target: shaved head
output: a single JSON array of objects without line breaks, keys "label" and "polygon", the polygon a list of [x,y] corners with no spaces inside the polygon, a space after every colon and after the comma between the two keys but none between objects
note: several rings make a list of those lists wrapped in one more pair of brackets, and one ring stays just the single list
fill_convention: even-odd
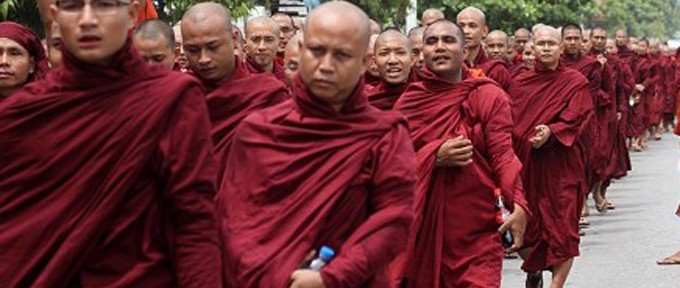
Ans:
[{"label": "shaved head", "polygon": [[464,41],[465,39],[464,33],[461,27],[457,25],[457,24],[445,19],[444,20],[440,20],[433,23],[423,31],[424,36],[425,35],[431,27],[436,25],[437,26],[442,25],[446,27],[451,26],[453,27],[448,27],[455,30],[455,35]]},{"label": "shaved head", "polygon": [[203,2],[205,3],[200,3],[193,6],[188,10],[185,13],[182,19],[182,22],[191,22],[195,24],[203,24],[207,22],[212,19],[217,19],[221,20],[221,23],[225,30],[231,32],[232,30],[231,18],[229,10],[224,6],[220,4],[211,2]]},{"label": "shaved head", "polygon": [[253,29],[249,29],[252,27],[258,27],[258,29],[266,29],[273,34],[278,34],[280,30],[279,26],[272,18],[264,16],[261,16],[250,19],[247,23],[246,30],[246,38],[254,32]]},{"label": "shaved head", "polygon": [[459,13],[458,12],[457,19],[459,19],[466,16],[471,17],[478,20],[480,25],[486,25],[486,19],[485,15],[483,11],[475,7],[471,6],[465,8],[460,12]]},{"label": "shaved head", "polygon": [[403,42],[409,54],[411,53],[412,47],[411,43],[409,42],[408,37],[399,31],[393,29],[389,29],[382,32],[376,39],[374,46],[377,55],[377,50],[382,43],[393,41],[397,41],[401,43]]},{"label": "shaved head", "polygon": [[424,11],[421,17],[421,26],[426,27],[430,25],[434,22],[440,20],[445,19],[445,16],[443,12],[438,9],[431,8]]},{"label": "shaved head", "polygon": [[[534,38],[538,38],[539,35],[544,36],[542,35],[547,35],[558,40],[559,42],[561,39],[561,34],[559,30],[551,26],[550,26],[542,24],[540,26],[536,27],[534,34]],[[536,42],[535,39],[534,42]]]},{"label": "shaved head", "polygon": [[374,57],[379,75],[385,83],[393,85],[406,83],[408,81],[412,64],[412,47],[407,37],[399,31],[394,29],[388,29],[380,34],[375,43],[375,52]]},{"label": "shaved head", "polygon": [[281,33],[279,25],[275,21],[268,17],[263,16],[253,18],[247,22],[245,45],[246,55],[249,62],[260,69],[266,71],[273,71],[275,64],[274,59],[280,47],[279,43],[280,39],[279,37]]},{"label": "shaved head", "polygon": [[307,17],[307,21],[305,24],[305,32],[311,26],[311,22],[316,21],[321,21],[321,19],[328,17],[335,17],[346,16],[348,17],[343,22],[353,23],[358,29],[355,34],[363,41],[360,42],[364,50],[368,49],[370,35],[371,35],[371,21],[364,11],[352,4],[344,2],[328,2],[311,11]]},{"label": "shaved head", "polygon": [[514,36],[514,48],[517,53],[521,53],[524,51],[524,47],[528,40],[529,41],[530,41],[531,35],[530,31],[528,29],[524,28],[520,28],[515,31]]},{"label": "shaved head", "polygon": [[487,41],[489,37],[490,38],[494,38],[501,39],[507,44],[508,39],[508,35],[504,31],[498,30],[493,30],[495,31],[491,31],[487,36]]},{"label": "shaved head", "polygon": [[134,31],[133,36],[138,37],[145,40],[156,40],[163,37],[169,49],[174,49],[175,45],[175,39],[173,30],[166,22],[158,20],[148,20],[136,27]]},{"label": "shaved head", "polygon": [[496,59],[505,60],[508,56],[508,52],[509,44],[508,37],[506,33],[500,30],[494,30],[487,35],[486,40],[487,49],[486,50],[488,57],[492,59]]},{"label": "shaved head", "polygon": [[300,65],[300,48],[302,45],[303,33],[298,33],[289,40],[286,46],[284,56],[284,67],[286,78],[287,84],[291,87],[293,86],[295,77],[297,76]]},{"label": "shaved head", "polygon": [[545,25],[541,25],[543,26],[537,27],[533,36],[534,50],[536,57],[536,61],[546,68],[552,70],[556,69],[559,63],[561,40],[561,34],[559,30],[551,26]]}]

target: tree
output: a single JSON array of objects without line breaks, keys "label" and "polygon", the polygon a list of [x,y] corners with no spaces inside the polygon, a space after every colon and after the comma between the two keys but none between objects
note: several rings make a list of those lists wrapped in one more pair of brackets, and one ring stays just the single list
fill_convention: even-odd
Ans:
[{"label": "tree", "polygon": [[34,0],[31,1],[13,0],[0,1],[0,20],[5,21],[7,20],[19,23],[28,27],[37,33],[40,37],[44,37],[44,31],[37,6],[37,2]]},{"label": "tree", "polygon": [[596,17],[600,21],[595,21],[589,26],[598,25],[602,26],[611,31],[622,29],[627,30],[631,36],[653,38],[660,40],[666,40],[677,34],[677,28],[680,27],[680,12],[677,1],[673,0],[619,0],[615,1],[609,0],[596,7],[596,12],[600,17]]}]

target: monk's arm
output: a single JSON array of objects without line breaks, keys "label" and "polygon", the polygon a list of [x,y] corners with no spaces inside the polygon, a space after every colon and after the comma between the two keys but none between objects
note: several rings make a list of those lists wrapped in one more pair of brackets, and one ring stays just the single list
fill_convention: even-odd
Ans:
[{"label": "monk's arm", "polygon": [[618,111],[623,113],[628,110],[629,101],[629,97],[632,95],[635,84],[632,72],[629,66],[625,64],[620,65],[620,70],[618,90]]},{"label": "monk's arm", "polygon": [[[508,97],[504,93],[494,99],[489,99],[489,104],[479,107],[487,111],[481,111],[485,118],[484,131],[487,147],[487,155],[489,155],[492,168],[505,199],[508,201],[507,206],[511,208],[516,204],[523,208],[527,212],[529,212],[527,203],[522,185],[520,174],[522,167],[521,163],[514,152],[512,144],[512,134],[513,124],[511,111]],[[480,101],[481,104],[488,101]]]},{"label": "monk's arm", "polygon": [[179,287],[221,287],[221,263],[218,232],[214,206],[216,165],[212,151],[210,136],[210,124],[203,94],[197,86],[187,90],[178,104],[166,133],[160,144],[162,159],[161,173],[165,190],[165,199],[170,212],[174,235],[173,256]]},{"label": "monk's arm", "polygon": [[384,271],[399,253],[403,252],[406,247],[411,224],[413,220],[413,202],[415,191],[416,176],[415,167],[415,152],[406,127],[399,125],[385,135],[378,145],[376,155],[378,161],[373,179],[373,188],[369,193],[369,203],[368,207],[370,215],[365,222],[358,227],[342,247],[342,252],[321,271],[322,278],[327,288],[346,288],[357,287],[378,271]]},{"label": "monk's arm", "polygon": [[553,122],[547,124],[551,130],[552,136],[564,146],[571,147],[579,138],[585,126],[586,122],[590,118],[593,108],[592,98],[586,86],[580,86],[577,91],[568,102],[566,107],[561,111]]}]

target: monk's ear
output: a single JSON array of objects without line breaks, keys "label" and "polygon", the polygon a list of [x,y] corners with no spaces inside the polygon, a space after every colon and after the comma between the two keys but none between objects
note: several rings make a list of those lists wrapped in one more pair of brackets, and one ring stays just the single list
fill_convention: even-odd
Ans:
[{"label": "monk's ear", "polygon": [[484,25],[482,29],[483,34],[483,38],[486,38],[487,34],[488,36],[489,31],[489,27],[486,25]]},{"label": "monk's ear", "polygon": [[361,74],[364,74],[369,68],[372,65],[373,61],[373,56],[368,54],[366,54],[363,59],[361,70]]},{"label": "monk's ear", "polygon": [[138,1],[139,0],[134,0],[130,2],[128,13],[130,17],[130,21],[128,26],[130,30],[135,28],[135,25],[139,16],[140,10],[140,5]]}]

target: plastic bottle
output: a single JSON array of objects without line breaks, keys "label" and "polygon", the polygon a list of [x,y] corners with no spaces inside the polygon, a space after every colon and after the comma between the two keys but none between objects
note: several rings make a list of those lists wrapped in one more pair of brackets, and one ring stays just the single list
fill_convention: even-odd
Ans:
[{"label": "plastic bottle", "polygon": [[[494,195],[497,201],[496,206],[500,215],[499,220],[500,223],[504,223],[511,214],[509,210],[505,206],[503,201],[503,197],[501,194],[501,190],[497,188],[498,189],[494,189]],[[504,247],[508,248],[512,246],[514,242],[514,238],[509,228],[502,236],[502,240]]]},{"label": "plastic bottle", "polygon": [[333,249],[329,247],[325,246],[322,246],[320,250],[319,249],[318,257],[313,260],[310,264],[309,269],[313,270],[314,271],[320,271],[323,266],[330,262],[335,255],[335,253]]}]

